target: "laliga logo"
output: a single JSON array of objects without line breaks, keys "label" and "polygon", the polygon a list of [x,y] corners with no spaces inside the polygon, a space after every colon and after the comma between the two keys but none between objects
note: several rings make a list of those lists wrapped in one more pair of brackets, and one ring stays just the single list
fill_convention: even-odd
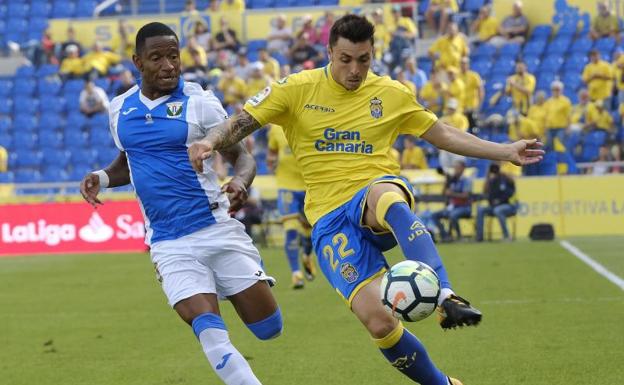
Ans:
[{"label": "laliga logo", "polygon": [[97,212],[94,212],[89,220],[88,224],[81,228],[78,234],[80,238],[86,242],[94,243],[98,243],[107,241],[113,237],[114,231],[112,228],[105,223]]}]

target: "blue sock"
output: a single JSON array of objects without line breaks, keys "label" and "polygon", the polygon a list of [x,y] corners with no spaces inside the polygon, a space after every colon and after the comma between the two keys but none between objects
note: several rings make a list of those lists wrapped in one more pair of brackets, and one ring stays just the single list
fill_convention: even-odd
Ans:
[{"label": "blue sock", "polygon": [[286,255],[290,266],[291,272],[300,271],[299,258],[299,235],[298,231],[294,229],[286,230],[284,247]]},{"label": "blue sock", "polygon": [[448,276],[431,236],[422,222],[411,210],[406,201],[401,201],[391,204],[384,216],[385,221],[389,226],[402,250],[404,256],[408,259],[422,262],[430,266],[437,274],[440,281],[441,288],[451,288]]},{"label": "blue sock", "polygon": [[447,377],[435,366],[429,357],[424,345],[412,334],[400,324],[397,328],[387,336],[381,339],[375,341],[382,353],[392,365],[409,378],[423,385],[448,385]]},{"label": "blue sock", "polygon": [[312,244],[311,237],[303,235],[301,237],[301,242],[303,250],[304,255],[309,256],[312,252]]}]

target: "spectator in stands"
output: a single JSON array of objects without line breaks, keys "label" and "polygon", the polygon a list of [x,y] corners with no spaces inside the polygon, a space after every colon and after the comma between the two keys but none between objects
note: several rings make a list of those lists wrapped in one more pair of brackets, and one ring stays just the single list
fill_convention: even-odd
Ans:
[{"label": "spectator in stands", "polygon": [[450,67],[447,69],[448,85],[446,90],[445,99],[446,100],[454,99],[457,102],[453,103],[456,105],[455,109],[459,114],[463,113],[463,104],[465,97],[465,84],[459,75],[459,69],[454,67]]},{"label": "spectator in stands", "polygon": [[86,72],[88,73],[90,78],[102,77],[107,75],[112,66],[120,62],[122,57],[117,54],[109,51],[105,51],[99,41],[96,41],[93,45],[92,51],[86,54],[83,58]]},{"label": "spectator in stands", "polygon": [[248,78],[246,82],[247,89],[246,93],[247,99],[257,94],[264,89],[270,85],[271,80],[264,72],[264,66],[262,62],[256,61],[250,65],[250,70]]},{"label": "spectator in stands", "polygon": [[483,102],[485,94],[483,82],[479,74],[474,71],[470,70],[470,62],[468,57],[463,57],[461,61],[460,72],[459,76],[465,86],[465,91],[463,103],[464,109],[464,113],[469,123],[469,127],[472,128],[476,127],[476,121],[480,111],[481,106]]},{"label": "spectator in stands", "polygon": [[419,92],[419,100],[422,105],[432,111],[437,115],[441,115],[444,104],[443,96],[446,92],[446,85],[440,81],[439,76],[433,72],[428,80]]},{"label": "spectator in stands", "polygon": [[244,80],[236,76],[233,66],[228,66],[224,72],[218,84],[217,88],[223,93],[224,97],[224,103],[227,104],[232,105],[239,102],[244,99],[247,93],[247,88],[246,84]]},{"label": "spectator in stands", "polygon": [[261,48],[258,52],[258,59],[264,66],[264,72],[274,80],[280,80],[280,66],[277,60],[270,56],[266,48]]},{"label": "spectator in stands", "polygon": [[57,55],[61,61],[68,55],[67,48],[68,46],[73,45],[78,48],[78,56],[82,56],[83,50],[81,43],[75,38],[75,32],[74,28],[70,25],[67,30],[67,38],[60,46],[60,53]]},{"label": "spectator in stands", "polygon": [[208,52],[211,50],[211,41],[212,39],[211,34],[206,23],[202,21],[195,22],[194,35],[198,45]]},{"label": "spectator in stands", "polygon": [[303,24],[301,28],[296,35],[297,38],[304,34],[307,34],[307,40],[309,44],[313,46],[317,44],[319,40],[316,27],[313,24],[313,20],[310,14],[305,14],[302,19]]},{"label": "spectator in stands", "polygon": [[414,142],[415,138],[411,136],[407,135],[403,139],[404,148],[400,158],[401,169],[427,169],[428,167],[426,156],[422,148],[418,146],[416,146]]},{"label": "spectator in stands", "polygon": [[115,39],[113,46],[114,51],[115,51],[124,59],[131,60],[135,50],[134,43],[131,34],[131,27],[125,19],[120,19],[118,23],[118,35]]},{"label": "spectator in stands", "polygon": [[181,12],[186,16],[196,17],[199,16],[199,12],[196,8],[196,4],[194,0],[186,0],[184,10]]},{"label": "spectator in stands", "polygon": [[450,67],[460,68],[461,58],[469,55],[469,49],[464,36],[459,33],[458,26],[455,22],[451,22],[448,26],[446,34],[438,38],[429,49],[429,54],[435,64],[436,69],[447,69]]},{"label": "spectator in stands", "polygon": [[276,52],[281,54],[287,57],[292,38],[292,32],[291,28],[287,26],[287,20],[285,14],[280,14],[275,18],[274,23],[267,37],[268,42],[267,47],[270,53]]},{"label": "spectator in stands", "polygon": [[599,155],[595,165],[588,170],[590,174],[595,175],[604,175],[613,172],[613,167],[604,164],[604,162],[612,162],[615,160],[612,154],[607,146],[601,146],[599,149]]},{"label": "spectator in stands", "polygon": [[[394,33],[397,29],[402,28],[405,30],[404,35],[406,39],[412,40],[416,38],[418,34],[418,31],[414,22],[410,17],[406,17],[402,15],[402,9],[400,5],[393,5],[392,10],[392,21],[393,23],[390,32]],[[454,2],[456,0],[441,0],[445,2],[450,1]],[[446,31],[441,26],[441,31]]]},{"label": "spectator in stands", "polygon": [[107,94],[103,89],[95,85],[93,81],[90,80],[85,83],[85,87],[81,92],[79,97],[80,111],[89,118],[96,114],[101,113],[108,113],[109,103]]},{"label": "spectator in stands", "polygon": [[479,206],[477,210],[476,227],[476,241],[479,242],[483,241],[484,225],[485,216],[493,216],[498,219],[503,235],[503,240],[508,242],[512,240],[507,227],[506,218],[517,214],[517,206],[510,201],[515,194],[515,182],[511,177],[500,171],[500,166],[494,163],[490,165],[484,185],[483,193],[488,202],[488,206]]},{"label": "spectator in stands", "polygon": [[183,73],[192,73],[197,71],[206,72],[208,63],[207,60],[207,54],[204,48],[198,44],[196,36],[189,36],[187,39],[186,46],[180,50],[180,58],[181,68]]},{"label": "spectator in stands", "polygon": [[612,115],[608,109],[604,105],[604,101],[598,100],[590,103],[587,109],[587,114],[586,118],[585,129],[589,131],[596,130],[604,131],[608,136],[607,143],[611,144],[615,143],[615,128]]},{"label": "spectator in stands", "polygon": [[373,11],[372,15],[372,22],[375,28],[374,36],[374,40],[375,54],[376,59],[382,59],[384,53],[389,47],[392,36],[388,27],[384,21],[384,14],[383,9],[379,8]]},{"label": "spectator in stands", "polygon": [[536,83],[535,77],[531,74],[527,72],[527,68],[525,63],[519,60],[516,64],[516,69],[515,74],[508,77],[506,82],[505,91],[506,95],[511,95],[513,108],[521,114],[527,115]]},{"label": "spectator in stands", "polygon": [[[456,0],[431,0],[427,9],[425,12],[425,19],[430,29],[437,32],[437,34],[441,34],[445,31],[448,24],[454,14],[458,12],[459,8]],[[436,20],[436,19],[440,20],[438,26]]]},{"label": "spectator in stands", "polygon": [[248,53],[246,47],[241,47],[237,53],[236,62],[234,66],[234,70],[236,74],[236,76],[246,81],[249,77],[252,70],[252,66],[249,60],[247,55]]},{"label": "spectator in stands", "polygon": [[[335,18],[334,14],[330,11],[326,11],[322,21],[318,29],[317,34],[319,38],[318,43],[324,46],[327,46],[329,42],[329,37],[331,28],[335,22]],[[376,45],[377,49],[383,48]]]},{"label": "spectator in stands", "polygon": [[528,112],[527,117],[534,122],[538,133],[537,138],[545,139],[545,128],[547,111],[546,108],[546,93],[541,90],[536,92],[534,102],[529,108]]},{"label": "spectator in stands", "polygon": [[65,48],[66,56],[63,60],[60,67],[59,72],[60,75],[63,80],[74,78],[78,78],[82,77],[85,73],[85,67],[82,58],[79,57],[79,48],[74,45],[70,45]]},{"label": "spectator in stands", "polygon": [[552,96],[545,103],[546,115],[545,119],[546,137],[546,150],[553,149],[555,138],[562,142],[570,123],[570,118],[572,107],[570,100],[562,94],[564,84],[557,80],[551,83],[551,92]]},{"label": "spectator in stands", "polygon": [[417,63],[415,58],[413,56],[409,56],[405,61],[405,74],[407,78],[416,86],[417,91],[421,89],[427,81],[427,76],[425,72],[421,69],[417,67]]},{"label": "spectator in stands", "polygon": [[536,123],[531,119],[520,114],[514,110],[507,111],[506,120],[508,127],[508,135],[511,141],[516,141],[522,139],[528,139],[539,138],[541,133]]},{"label": "spectator in stands", "polygon": [[0,146],[0,172],[3,173],[8,171],[8,153],[7,149],[2,146]]},{"label": "spectator in stands", "polygon": [[224,15],[220,20],[221,30],[214,37],[212,44],[212,48],[215,50],[227,50],[233,53],[238,51],[240,47],[240,43],[237,38],[235,31],[229,27],[229,23],[226,17]]},{"label": "spectator in stands", "polygon": [[242,0],[221,0],[220,3],[219,7],[219,11],[224,12],[234,11],[241,12],[245,10],[245,2]]},{"label": "spectator in stands", "polygon": [[591,101],[604,100],[607,106],[611,106],[611,96],[613,85],[613,79],[614,75],[612,66],[607,62],[601,59],[599,50],[591,49],[589,56],[590,62],[585,67],[582,74],[582,79],[588,87],[589,96]]},{"label": "spectator in stands", "polygon": [[288,64],[285,64],[280,67],[280,79],[288,76],[292,73],[291,68],[292,67]]},{"label": "spectator in stands", "polygon": [[[469,218],[471,215],[471,204],[472,180],[464,175],[465,163],[463,160],[459,160],[454,163],[454,174],[446,177],[443,194],[447,200],[447,205],[444,209],[432,213],[432,219],[437,229],[442,242],[447,242],[452,240],[452,233],[454,229],[457,235],[457,239],[461,239],[461,231],[459,225],[459,218]],[[444,228],[441,219],[449,219],[449,226],[448,231]]]},{"label": "spectator in stands", "polygon": [[588,109],[590,105],[589,95],[587,89],[583,89],[579,90],[578,95],[579,100],[578,104],[574,105],[572,109],[571,116],[571,129],[578,131],[585,127],[585,124],[587,120],[587,115]]},{"label": "spectator in stands", "polygon": [[219,0],[210,0],[209,5],[207,11],[212,12],[219,12],[219,8],[220,2]]},{"label": "spectator in stands", "polygon": [[47,28],[44,32],[42,36],[40,44],[40,48],[37,52],[37,56],[33,61],[35,65],[39,65],[48,63],[51,64],[60,64],[55,54],[55,50],[56,44],[53,39],[51,29]]},{"label": "spectator in stands", "polygon": [[[468,119],[459,110],[459,104],[457,99],[451,98],[447,100],[444,113],[440,119],[443,122],[463,131],[467,131],[469,127]],[[446,168],[452,167],[458,161],[463,159],[463,157],[443,150],[439,150],[438,158],[441,167]]]},{"label": "spectator in stands", "polygon": [[417,90],[415,84],[407,78],[405,72],[401,67],[397,67],[395,71],[395,80],[396,80],[405,86],[415,95],[416,95]]},{"label": "spectator in stands", "polygon": [[512,15],[506,17],[500,25],[497,36],[493,37],[489,40],[489,43],[499,47],[507,43],[517,43],[522,44],[526,39],[529,29],[529,21],[523,13],[523,3],[519,0],[514,2],[512,10]]},{"label": "spectator in stands", "polygon": [[408,34],[406,29],[402,27],[398,27],[393,33],[390,42],[388,50],[384,56],[384,60],[392,72],[396,67],[401,66],[406,58],[413,54],[413,44],[412,40],[408,38]]},{"label": "spectator in stands", "polygon": [[295,42],[292,46],[289,51],[290,65],[296,68],[302,66],[304,62],[310,61],[317,62],[323,59],[322,54],[317,51],[309,42],[309,38],[305,32],[297,38]]},{"label": "spectator in stands", "polygon": [[498,35],[499,25],[499,21],[491,13],[491,6],[487,5],[481,8],[479,12],[478,16],[471,25],[470,30],[473,34],[477,34],[477,42],[482,43],[486,43],[492,38]]},{"label": "spectator in stands", "polygon": [[115,92],[116,96],[118,96],[124,93],[134,86],[136,83],[136,81],[131,71],[127,69],[120,74],[120,84],[117,88]]},{"label": "spectator in stands", "polygon": [[590,32],[590,37],[593,39],[597,39],[607,37],[612,37],[619,40],[619,22],[617,16],[612,13],[607,2],[601,0],[598,4],[598,13],[593,20]]}]

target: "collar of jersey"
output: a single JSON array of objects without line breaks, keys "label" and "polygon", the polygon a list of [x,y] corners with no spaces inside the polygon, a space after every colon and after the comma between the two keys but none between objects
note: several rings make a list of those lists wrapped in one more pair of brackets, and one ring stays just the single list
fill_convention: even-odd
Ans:
[{"label": "collar of jersey", "polygon": [[162,96],[156,99],[152,100],[147,97],[142,93],[141,88],[141,81],[138,82],[139,90],[139,98],[142,103],[150,110],[155,108],[173,96],[179,96],[183,94],[184,80],[180,77],[177,87],[173,90],[171,94]]}]

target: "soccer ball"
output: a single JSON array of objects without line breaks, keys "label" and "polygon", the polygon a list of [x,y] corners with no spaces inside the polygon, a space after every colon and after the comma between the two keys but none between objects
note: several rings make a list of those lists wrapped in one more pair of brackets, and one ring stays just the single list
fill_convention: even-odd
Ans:
[{"label": "soccer ball", "polygon": [[440,293],[440,286],[438,277],[434,270],[426,264],[419,262],[410,260],[406,260],[396,264],[389,269],[384,275],[381,282],[380,292],[381,300],[385,310],[397,318],[410,322],[420,321],[432,314],[435,309]]}]

